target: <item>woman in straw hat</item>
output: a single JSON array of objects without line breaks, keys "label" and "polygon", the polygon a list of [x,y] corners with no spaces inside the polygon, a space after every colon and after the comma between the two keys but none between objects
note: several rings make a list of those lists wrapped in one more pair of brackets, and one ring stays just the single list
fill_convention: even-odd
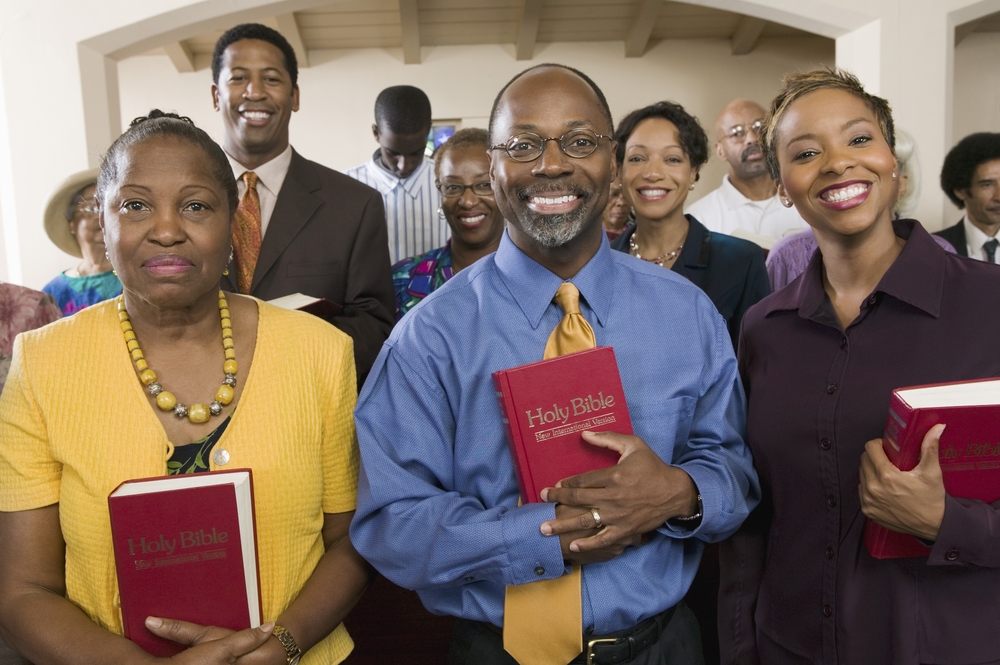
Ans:
[{"label": "woman in straw hat", "polygon": [[43,287],[43,291],[54,297],[64,316],[94,304],[121,295],[122,286],[107,257],[103,233],[100,227],[95,197],[97,168],[75,174],[66,180],[49,200],[44,217],[46,232],[55,245],[67,253],[82,259],[76,266],[63,272]]}]

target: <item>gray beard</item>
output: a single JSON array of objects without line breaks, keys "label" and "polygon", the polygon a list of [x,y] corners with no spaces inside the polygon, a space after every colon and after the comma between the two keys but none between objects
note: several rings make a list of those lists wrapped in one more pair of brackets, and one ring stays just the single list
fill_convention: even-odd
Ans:
[{"label": "gray beard", "polygon": [[570,213],[561,215],[540,215],[526,209],[520,220],[521,231],[526,234],[542,246],[548,248],[554,248],[566,245],[580,234],[586,222],[586,207],[582,206]]}]

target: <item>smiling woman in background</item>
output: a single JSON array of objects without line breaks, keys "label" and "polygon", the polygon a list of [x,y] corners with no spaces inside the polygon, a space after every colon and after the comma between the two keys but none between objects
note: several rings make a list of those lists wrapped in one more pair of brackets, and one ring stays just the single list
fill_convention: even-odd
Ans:
[{"label": "smiling woman in background", "polygon": [[504,220],[496,205],[490,183],[488,151],[489,147],[488,131],[477,128],[468,128],[457,131],[435,153],[436,186],[443,197],[439,214],[443,214],[451,230],[451,237],[445,245],[418,256],[407,258],[394,265],[392,270],[395,294],[397,320],[430,293],[437,289],[456,273],[497,250],[504,228]]},{"label": "smiling woman in background", "polygon": [[762,249],[748,241],[709,231],[695,218],[683,213],[684,203],[698,178],[700,168],[708,159],[707,136],[697,120],[676,103],[661,102],[629,113],[616,128],[617,158],[624,197],[635,213],[635,222],[630,222],[612,244],[613,248],[678,273],[690,280],[706,292],[726,321],[734,347],[746,309],[770,292]]},{"label": "smiling woman in background", "polygon": [[[887,459],[880,444],[893,388],[1000,375],[1000,357],[991,343],[1000,332],[1000,269],[944,251],[915,220],[892,220],[900,182],[889,103],[866,92],[854,76],[838,70],[788,75],[765,120],[762,141],[768,166],[784,201],[793,204],[813,230],[819,247],[801,278],[748,311],[739,345],[740,372],[748,395],[747,437],[765,490],[762,502],[735,536],[723,544],[719,631],[724,663],[917,665],[936,662],[960,665],[1000,663],[996,626],[1000,604],[1000,506],[946,495],[937,454],[940,428],[932,428],[925,439],[918,467],[901,473]],[[912,534],[933,545],[927,558],[875,560],[862,544],[866,516],[895,531]]]},{"label": "smiling woman in background", "polygon": [[146,621],[151,632],[192,646],[169,662],[222,664],[249,653],[246,663],[292,663],[303,650],[302,665],[341,662],[353,646],[341,622],[367,584],[367,568],[346,536],[355,505],[358,459],[352,414],[357,395],[351,338],[318,318],[219,290],[220,279],[231,258],[231,225],[237,206],[237,187],[223,150],[188,120],[155,112],[136,121],[110,148],[103,161],[96,194],[110,257],[124,284],[124,296],[17,338],[9,377],[0,399],[0,638],[34,663],[138,663],[157,662],[122,635],[107,497],[123,480],[237,467],[253,469],[263,627],[239,632],[175,624],[172,617]]}]

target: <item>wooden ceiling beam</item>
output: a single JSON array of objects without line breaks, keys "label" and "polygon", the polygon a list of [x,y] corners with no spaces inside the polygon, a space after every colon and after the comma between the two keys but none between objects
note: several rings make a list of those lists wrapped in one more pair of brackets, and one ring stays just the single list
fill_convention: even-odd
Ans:
[{"label": "wooden ceiling beam", "polygon": [[419,17],[417,4],[418,0],[399,0],[400,18],[402,33],[402,41],[404,60],[404,64],[421,64],[421,47],[419,29]]},{"label": "wooden ceiling beam", "polygon": [[534,54],[541,14],[543,0],[524,0],[519,23],[516,47],[516,60],[531,60]]},{"label": "wooden ceiling beam", "polygon": [[625,57],[642,57],[646,50],[656,21],[663,4],[663,0],[642,0],[637,14],[628,30],[625,40]]},{"label": "wooden ceiling beam", "polygon": [[196,70],[194,53],[188,45],[183,41],[179,41],[165,45],[164,49],[178,72],[193,72]]},{"label": "wooden ceiling beam", "polygon": [[749,53],[754,49],[761,34],[767,22],[759,18],[744,15],[740,20],[733,34],[730,39],[731,43],[731,51],[733,55],[744,55]]},{"label": "wooden ceiling beam", "polygon": [[308,52],[305,46],[294,14],[290,14],[279,15],[275,17],[278,31],[287,39],[296,55],[297,63],[300,69],[309,67]]}]

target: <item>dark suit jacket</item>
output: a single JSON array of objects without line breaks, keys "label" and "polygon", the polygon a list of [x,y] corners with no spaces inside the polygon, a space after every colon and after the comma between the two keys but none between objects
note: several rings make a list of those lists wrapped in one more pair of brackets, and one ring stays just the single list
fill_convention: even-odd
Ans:
[{"label": "dark suit jacket", "polygon": [[[304,158],[293,150],[291,162],[262,242],[250,295],[267,300],[299,292],[311,296],[325,298],[343,306],[343,313],[328,320],[353,338],[359,390],[394,322],[394,300],[383,199],[377,191],[347,176]],[[235,266],[230,264],[230,275],[223,278],[223,289],[236,292]]]},{"label": "dark suit jacket", "polygon": [[957,254],[964,256],[968,255],[967,245],[964,227],[964,220],[960,220],[957,224],[934,233],[934,234],[946,240],[954,247]]},{"label": "dark suit jacket", "polygon": [[[738,342],[742,318],[749,307],[771,293],[771,289],[765,266],[765,252],[754,243],[724,234],[711,232],[691,215],[686,215],[690,228],[682,250],[672,267],[673,271],[687,278],[707,294],[725,319],[735,349]],[[611,244],[611,248],[628,253],[630,240],[636,229],[634,222],[630,222]]]}]

